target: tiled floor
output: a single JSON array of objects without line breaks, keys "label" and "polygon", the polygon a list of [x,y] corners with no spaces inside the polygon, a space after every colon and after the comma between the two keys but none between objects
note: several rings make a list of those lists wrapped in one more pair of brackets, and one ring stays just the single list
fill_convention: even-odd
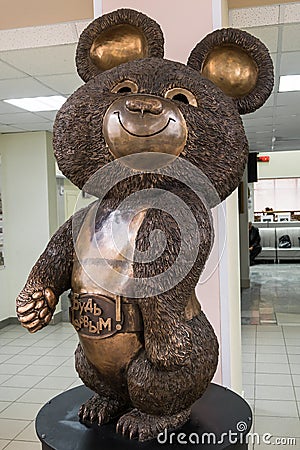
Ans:
[{"label": "tiled floor", "polygon": [[272,434],[271,443],[277,438],[285,439],[296,438],[296,443],[292,445],[269,445],[262,443],[254,446],[254,450],[261,450],[273,448],[300,449],[300,314],[300,282],[299,278],[300,264],[263,264],[251,267],[250,273],[251,287],[242,292],[242,338],[243,370],[243,385],[246,398],[252,407],[254,414],[254,425],[252,431],[260,436],[260,442],[264,433]]},{"label": "tiled floor", "polygon": [[41,445],[36,436],[34,426],[34,420],[37,413],[46,401],[63,391],[81,383],[74,369],[74,352],[78,340],[73,328],[68,324],[61,324],[54,326],[49,326],[36,334],[31,335],[19,325],[5,327],[0,332],[0,450],[41,450]]},{"label": "tiled floor", "polygon": [[299,282],[300,264],[259,264],[251,267],[250,276],[251,285],[249,289],[244,289],[242,295],[242,324],[273,324],[280,323],[283,315],[284,317],[284,323],[289,322],[289,316],[292,322],[296,315],[300,325],[300,287]]},{"label": "tiled floor", "polygon": [[[267,432],[275,438],[297,438],[296,445],[268,445],[261,442],[260,445],[249,445],[249,450],[263,450],[272,448],[300,450],[300,324],[294,323],[284,326],[273,324],[262,325],[265,319],[262,311],[266,304],[273,308],[275,320],[277,313],[296,312],[300,311],[300,301],[299,286],[296,282],[299,273],[300,265],[289,266],[284,264],[279,268],[275,266],[260,265],[251,268],[251,280],[252,286],[243,297],[242,313],[244,318],[258,317],[258,321],[243,321],[254,325],[242,325],[243,361],[243,384],[246,398],[252,407],[254,414],[254,425],[252,431],[261,437]],[[20,325],[10,326],[0,330],[0,450],[40,450],[41,446],[34,432],[34,420],[37,413],[46,401],[63,391],[81,383],[74,369],[74,353],[77,343],[77,337],[71,325],[65,323],[54,326],[49,326],[32,336]],[[251,316],[253,310],[258,314]],[[290,281],[285,289],[286,280]]]},{"label": "tiled floor", "polygon": [[[259,434],[262,440],[263,433],[270,433],[273,437],[296,438],[296,445],[275,446],[275,448],[286,448],[300,449],[300,326],[257,325],[243,325],[242,330],[243,356],[243,384],[246,398],[254,411],[254,426],[252,431]],[[273,447],[269,445],[264,446],[260,444],[253,447],[258,450]]]}]

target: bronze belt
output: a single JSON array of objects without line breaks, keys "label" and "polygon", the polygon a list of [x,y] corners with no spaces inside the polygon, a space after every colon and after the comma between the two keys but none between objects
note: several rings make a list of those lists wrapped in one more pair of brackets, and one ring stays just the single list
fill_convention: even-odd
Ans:
[{"label": "bronze belt", "polygon": [[139,332],[143,331],[143,323],[141,313],[137,304],[123,301],[119,295],[115,298],[102,295],[87,293],[79,294],[71,292],[69,296],[71,300],[71,305],[69,309],[70,321],[75,328],[77,332],[83,335],[92,336],[99,338],[105,338],[113,335],[119,333]]}]

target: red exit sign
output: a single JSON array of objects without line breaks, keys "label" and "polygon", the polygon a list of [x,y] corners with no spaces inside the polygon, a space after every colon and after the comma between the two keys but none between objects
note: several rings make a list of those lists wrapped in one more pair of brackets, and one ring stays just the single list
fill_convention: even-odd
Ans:
[{"label": "red exit sign", "polygon": [[263,162],[265,163],[270,161],[270,156],[258,156],[257,159],[258,162]]}]

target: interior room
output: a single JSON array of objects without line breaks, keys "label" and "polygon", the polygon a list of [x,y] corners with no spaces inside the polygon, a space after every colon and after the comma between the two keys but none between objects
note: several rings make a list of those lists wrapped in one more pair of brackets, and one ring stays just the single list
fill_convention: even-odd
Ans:
[{"label": "interior room", "polygon": [[[228,26],[244,30],[259,38],[268,48],[273,61],[275,79],[272,94],[262,108],[242,117],[256,173],[249,180],[247,168],[239,188],[219,206],[212,210],[215,229],[215,244],[196,289],[197,298],[215,330],[220,344],[219,364],[213,382],[228,387],[246,400],[253,411],[252,432],[260,437],[269,432],[272,444],[293,449],[300,448],[300,313],[299,277],[300,263],[300,38],[300,2],[263,0],[217,0],[193,1],[183,7],[182,1],[141,3],[137,0],[108,0],[53,2],[46,15],[37,0],[27,0],[29,14],[17,14],[7,1],[0,22],[0,353],[0,450],[37,450],[42,447],[35,431],[35,418],[44,404],[57,395],[82,384],[74,367],[74,354],[78,341],[77,334],[69,322],[69,293],[64,293],[49,326],[32,335],[21,327],[16,318],[15,299],[22,288],[32,267],[54,233],[76,211],[93,201],[93,197],[83,193],[62,174],[53,156],[52,135],[56,113],[67,98],[84,83],[76,73],[75,54],[79,36],[93,18],[120,7],[142,10],[161,24],[166,36],[166,58],[186,63],[188,54],[198,40],[214,29]],[[261,250],[250,267],[248,222],[259,230]],[[191,22],[186,37],[178,44],[178,28],[182,26],[182,17]],[[262,450],[270,446],[265,442],[254,439],[247,447],[252,450]],[[19,104],[20,99],[37,98],[46,106]],[[288,235],[291,245],[280,247],[280,238]],[[169,12],[171,2],[175,10],[171,21]],[[298,86],[290,86],[290,81],[298,81]],[[202,15],[200,30],[198,17]]]}]

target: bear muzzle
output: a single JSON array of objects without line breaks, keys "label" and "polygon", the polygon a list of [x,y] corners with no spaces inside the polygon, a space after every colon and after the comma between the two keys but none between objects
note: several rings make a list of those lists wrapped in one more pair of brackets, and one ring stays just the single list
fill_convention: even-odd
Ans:
[{"label": "bear muzzle", "polygon": [[[160,158],[153,158],[153,153],[165,154],[171,157],[166,159],[172,161],[182,152],[185,146],[187,138],[187,129],[186,122],[181,112],[175,103],[169,100],[155,96],[146,94],[132,94],[120,97],[110,105],[105,114],[103,122],[103,134],[110,151],[116,159],[125,156],[143,154],[141,160],[144,169],[153,168],[153,161]],[[151,157],[147,158],[146,153],[152,153]],[[166,158],[162,158],[165,166]]]}]

